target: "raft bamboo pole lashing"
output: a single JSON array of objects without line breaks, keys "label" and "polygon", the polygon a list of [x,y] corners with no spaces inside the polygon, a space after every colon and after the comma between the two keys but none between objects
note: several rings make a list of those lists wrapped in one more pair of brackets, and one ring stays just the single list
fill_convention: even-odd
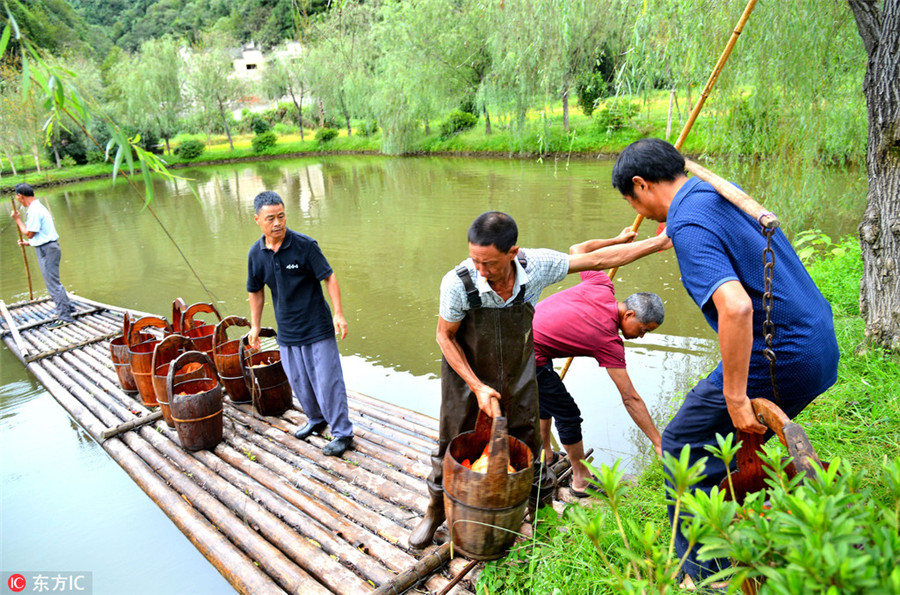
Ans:
[{"label": "raft bamboo pole lashing", "polygon": [[[715,66],[697,103],[694,107],[675,144],[675,148],[680,150],[719,76],[731,54],[732,50],[746,23],[755,7],[757,0],[749,0]],[[631,231],[637,232],[644,218],[638,213],[631,227]],[[559,377],[563,380],[574,358],[569,357],[566,362]],[[608,276],[613,283],[619,267],[613,267]]]},{"label": "raft bamboo pole lashing", "polygon": [[[276,595],[285,592],[231,543],[223,535],[176,492],[170,488],[131,450],[117,437],[102,443],[102,446],[136,483],[165,513],[172,521],[235,589],[243,593],[264,593]],[[104,426],[89,409],[67,391],[39,364],[29,364],[25,366],[44,387],[51,394],[88,434],[97,439]]]}]

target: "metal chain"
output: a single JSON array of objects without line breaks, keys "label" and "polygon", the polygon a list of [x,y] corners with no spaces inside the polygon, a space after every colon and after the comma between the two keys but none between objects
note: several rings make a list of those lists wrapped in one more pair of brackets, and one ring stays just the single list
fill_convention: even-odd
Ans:
[{"label": "metal chain", "polygon": [[777,358],[772,346],[775,330],[775,325],[772,319],[772,313],[774,300],[772,290],[772,284],[775,261],[775,255],[770,243],[775,232],[775,228],[762,227],[762,232],[766,239],[766,246],[763,251],[764,279],[763,307],[766,314],[766,318],[763,327],[764,336],[766,347],[762,352],[769,362],[771,381],[774,399],[777,405],[781,408],[781,403],[776,380],[775,367]]}]

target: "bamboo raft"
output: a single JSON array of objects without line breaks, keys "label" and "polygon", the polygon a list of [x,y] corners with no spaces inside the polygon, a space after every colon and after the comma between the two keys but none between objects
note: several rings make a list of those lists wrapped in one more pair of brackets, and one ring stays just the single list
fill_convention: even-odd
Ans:
[{"label": "bamboo raft", "polygon": [[[224,440],[212,451],[189,452],[181,448],[176,432],[163,422],[160,413],[142,406],[139,395],[127,395],[119,386],[110,356],[109,341],[121,332],[125,310],[70,294],[77,322],[52,331],[45,326],[56,318],[49,298],[7,305],[0,300],[0,327],[5,344],[81,426],[108,452],[239,593],[401,593],[413,588],[416,592],[474,593],[474,574],[460,580],[475,564],[459,556],[451,559],[446,528],[437,533],[436,544],[421,552],[407,548],[407,538],[427,508],[425,480],[430,469],[430,453],[439,436],[436,419],[348,390],[351,421],[355,424],[354,447],[341,458],[322,456],[325,439],[316,435],[303,442],[292,434],[308,420],[296,407],[279,417],[262,417],[249,405],[237,405],[224,398]],[[149,315],[131,310],[133,316]]]}]

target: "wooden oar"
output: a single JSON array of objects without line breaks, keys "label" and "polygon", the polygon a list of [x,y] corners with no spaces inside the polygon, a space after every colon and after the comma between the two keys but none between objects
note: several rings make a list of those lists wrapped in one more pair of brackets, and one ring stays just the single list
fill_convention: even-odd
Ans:
[{"label": "wooden oar", "polygon": [[[23,259],[27,277],[29,292],[29,301],[34,299],[31,276],[26,253],[25,246],[20,243]],[[22,242],[24,238],[20,228],[16,225],[19,241]],[[13,210],[17,210],[15,200],[11,198],[10,200]]]},{"label": "wooden oar", "polygon": [[[729,57],[735,44],[758,0],[749,0],[723,51],[718,60],[698,101],[694,107],[675,144],[675,148],[680,150],[690,131],[717,79]],[[632,232],[637,232],[643,220],[643,216],[637,215],[631,227]],[[560,374],[560,379],[564,378],[574,358],[569,356]],[[609,273],[610,281],[614,280],[619,267],[614,267]],[[710,181],[695,173],[705,181]]]}]

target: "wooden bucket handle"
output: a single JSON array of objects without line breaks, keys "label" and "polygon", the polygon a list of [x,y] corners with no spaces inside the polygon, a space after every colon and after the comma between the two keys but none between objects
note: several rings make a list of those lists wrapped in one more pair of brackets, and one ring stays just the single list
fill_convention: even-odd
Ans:
[{"label": "wooden bucket handle", "polygon": [[185,301],[180,297],[178,297],[173,300],[172,309],[172,325],[174,333],[181,333],[182,329],[182,317],[184,312],[187,307]]},{"label": "wooden bucket handle", "polygon": [[[751,399],[751,404],[758,421],[774,432],[786,447],[793,460],[795,472],[805,472],[807,477],[812,477],[815,473],[815,466],[821,466],[821,462],[803,429],[799,424],[795,423],[772,401],[763,398]],[[737,434],[742,443],[737,455],[738,469],[749,469],[761,466],[759,452],[764,442],[765,435],[744,432],[739,430]]]},{"label": "wooden bucket handle", "polygon": [[506,476],[509,463],[508,419],[502,415],[491,418],[479,409],[474,435],[479,443],[486,435],[488,444],[488,463],[486,471],[486,476]]},{"label": "wooden bucket handle", "polygon": [[167,394],[174,396],[173,385],[174,378],[177,370],[179,370],[189,363],[200,363],[204,368],[208,378],[219,382],[215,369],[211,359],[206,353],[198,351],[187,351],[178,356],[170,365],[166,380]]},{"label": "wooden bucket handle", "polygon": [[182,315],[181,326],[182,330],[185,331],[191,328],[191,323],[195,314],[203,312],[210,313],[214,313],[218,320],[221,322],[222,318],[218,311],[212,303],[194,303],[186,309]]},{"label": "wooden bucket handle", "polygon": [[126,311],[123,317],[123,336],[127,342],[128,338],[130,329],[132,323],[131,320],[131,316],[130,312]]},{"label": "wooden bucket handle", "polygon": [[173,334],[166,337],[155,346],[152,358],[152,368],[154,376],[158,367],[170,362],[180,354],[185,352],[194,350],[193,342],[190,339],[179,334]]},{"label": "wooden bucket handle", "polygon": [[213,345],[213,352],[214,356],[217,355],[217,349],[220,344],[227,342],[227,329],[232,326],[250,327],[249,321],[246,318],[233,315],[231,315],[220,321],[215,327]]},{"label": "wooden bucket handle", "polygon": [[[245,360],[245,351],[248,344],[249,337],[249,333],[242,335],[240,340],[239,355],[242,373],[245,379],[247,378],[247,372]],[[261,327],[259,335],[261,337],[276,337],[277,335],[275,329],[268,327]]]},{"label": "wooden bucket handle", "polygon": [[139,319],[132,324],[129,333],[127,341],[130,349],[139,343],[138,338],[142,329],[149,327],[162,328],[166,334],[170,334],[172,329],[168,322],[163,318],[151,316],[147,316]]}]

